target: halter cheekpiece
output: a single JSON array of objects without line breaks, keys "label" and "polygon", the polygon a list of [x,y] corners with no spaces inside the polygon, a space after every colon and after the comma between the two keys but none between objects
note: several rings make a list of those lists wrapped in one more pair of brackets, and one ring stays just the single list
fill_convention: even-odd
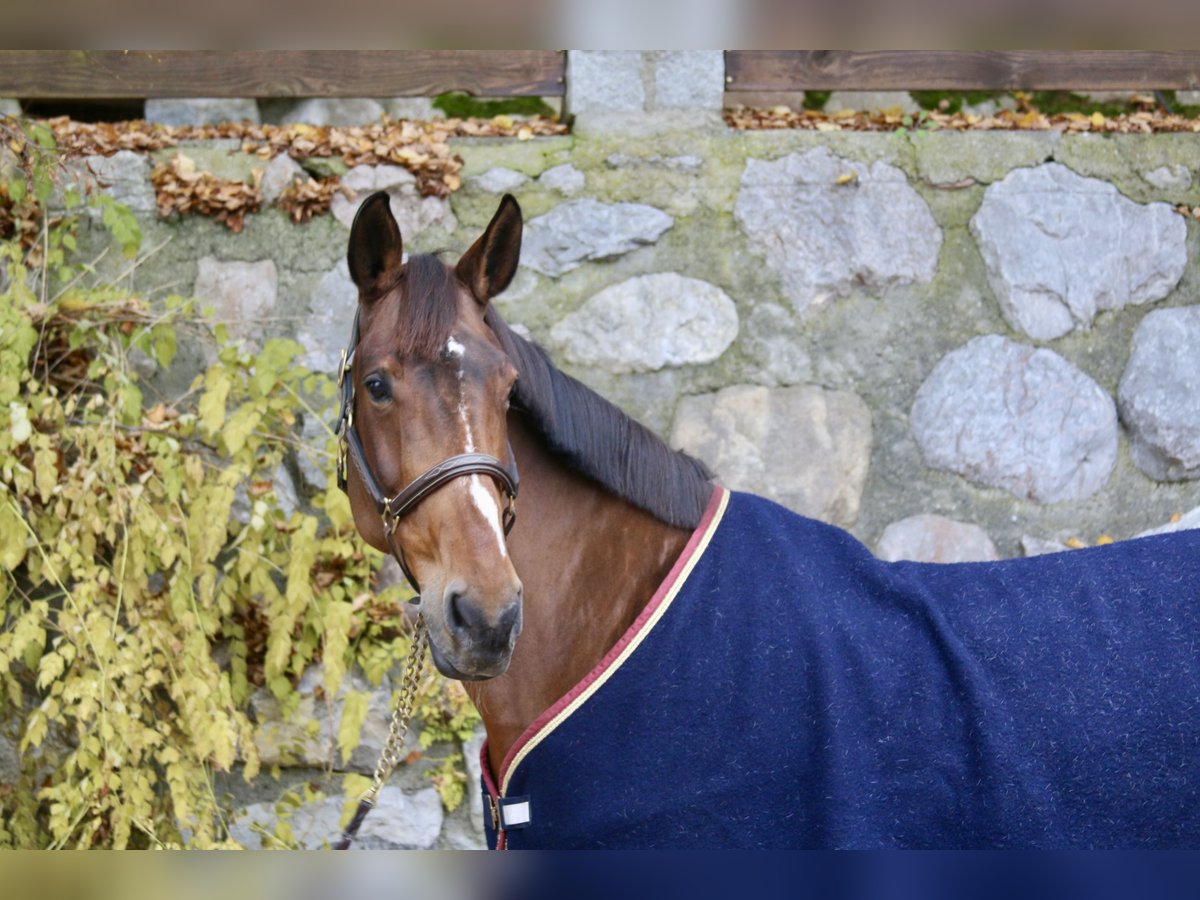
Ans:
[{"label": "halter cheekpiece", "polygon": [[507,537],[516,519],[515,504],[519,482],[515,459],[509,446],[507,466],[490,454],[466,453],[453,456],[427,469],[393,497],[388,497],[380,486],[367,460],[362,442],[353,421],[355,391],[352,369],[359,339],[359,315],[356,311],[349,346],[342,351],[337,378],[341,396],[339,413],[335,431],[339,437],[337,467],[338,487],[347,493],[348,460],[354,467],[382,519],[386,540],[412,588],[419,596],[420,588],[406,561],[402,549],[395,544],[393,535],[400,520],[414,509],[424,499],[446,483],[466,475],[480,474],[492,477],[507,498],[502,525]]}]

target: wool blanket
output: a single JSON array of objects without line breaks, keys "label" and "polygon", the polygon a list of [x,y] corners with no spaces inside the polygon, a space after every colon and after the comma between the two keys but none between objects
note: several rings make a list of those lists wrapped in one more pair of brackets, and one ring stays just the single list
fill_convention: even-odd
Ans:
[{"label": "wool blanket", "polygon": [[881,562],[846,531],[805,518],[761,498],[719,490],[672,572],[628,632],[588,676],[530,726],[495,774],[482,753],[488,840],[492,848],[1135,847],[1200,847],[1200,531],[1181,532],[1027,559],[947,565]]}]

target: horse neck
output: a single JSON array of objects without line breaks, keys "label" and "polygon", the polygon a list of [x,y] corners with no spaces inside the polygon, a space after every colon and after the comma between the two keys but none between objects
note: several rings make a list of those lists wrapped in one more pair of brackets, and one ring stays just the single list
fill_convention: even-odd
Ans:
[{"label": "horse neck", "polygon": [[508,750],[535,719],[595,667],[637,617],[686,545],[689,532],[663,523],[565,466],[550,454],[516,413],[509,416],[509,437],[521,474],[518,521],[509,538],[509,552],[524,586],[524,624],[508,670],[502,677],[465,685],[485,724],[492,770],[497,774]]}]

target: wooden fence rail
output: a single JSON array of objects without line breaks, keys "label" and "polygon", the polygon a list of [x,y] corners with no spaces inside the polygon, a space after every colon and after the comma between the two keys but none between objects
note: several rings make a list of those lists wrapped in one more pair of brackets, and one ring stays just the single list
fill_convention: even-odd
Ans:
[{"label": "wooden fence rail", "polygon": [[[557,51],[21,51],[0,50],[0,96],[39,100],[106,98],[231,97],[376,97],[431,96],[458,89],[477,96],[556,96],[565,93],[566,53]],[[1157,89],[1200,89],[1200,51],[729,51],[724,55],[727,91],[974,89],[1152,90]]]},{"label": "wooden fence rail", "polygon": [[726,56],[726,90],[731,91],[853,90],[1001,90],[1024,89],[1061,90],[1140,90],[1200,88],[1200,51],[1118,51],[727,51]]},{"label": "wooden fence rail", "polygon": [[7,51],[0,51],[0,96],[34,99],[218,97],[377,97],[432,96],[457,89],[478,96],[555,96],[564,93],[565,53],[559,51]]}]

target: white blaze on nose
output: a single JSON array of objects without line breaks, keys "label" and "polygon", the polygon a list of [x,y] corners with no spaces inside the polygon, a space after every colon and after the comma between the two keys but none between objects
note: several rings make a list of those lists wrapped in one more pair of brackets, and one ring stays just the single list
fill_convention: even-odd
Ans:
[{"label": "white blaze on nose", "polygon": [[[468,492],[474,505],[488,523],[496,537],[500,554],[506,557],[507,553],[503,530],[500,523],[500,512],[494,497],[486,490],[479,475],[471,475],[467,482]],[[459,383],[459,396],[458,411],[464,432],[465,452],[470,453],[476,452],[466,404],[464,378],[464,370],[460,364],[457,375]],[[451,335],[446,344],[446,352],[461,361],[465,354],[465,347]]]},{"label": "white blaze on nose", "polygon": [[492,494],[485,489],[479,475],[471,475],[469,481],[469,493],[474,504],[490,526],[496,538],[501,556],[507,556],[507,552],[503,530],[500,523],[500,511]]}]

